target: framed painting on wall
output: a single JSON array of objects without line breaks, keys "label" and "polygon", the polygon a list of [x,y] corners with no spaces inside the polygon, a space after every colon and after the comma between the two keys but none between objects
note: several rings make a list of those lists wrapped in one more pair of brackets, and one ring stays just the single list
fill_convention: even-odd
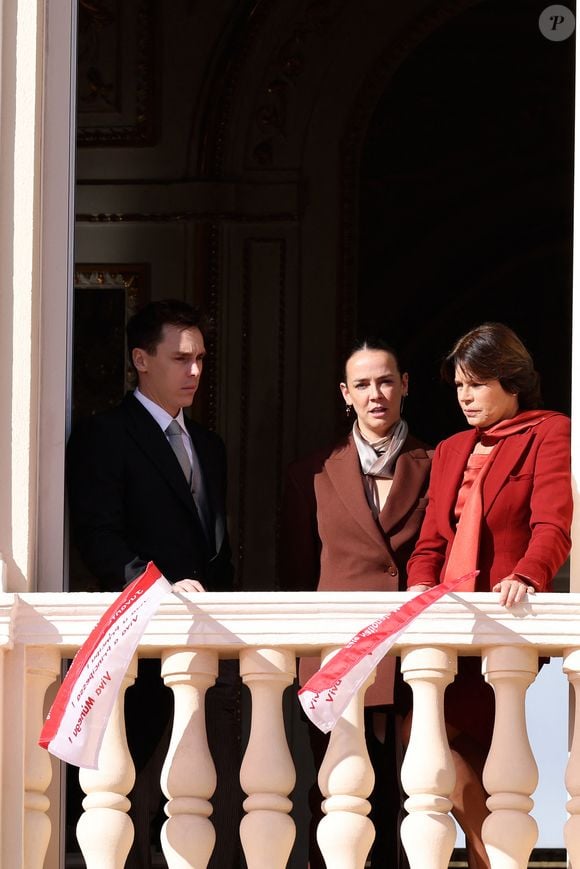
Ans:
[{"label": "framed painting on wall", "polygon": [[127,391],[135,386],[134,373],[127,353],[125,330],[127,319],[149,299],[149,266],[145,264],[77,264],[75,268],[74,291],[73,368],[72,422],[115,406]]},{"label": "framed painting on wall", "polygon": [[[79,264],[75,266],[74,291],[72,425],[84,418],[113,407],[121,401],[126,391],[135,387],[135,378],[127,352],[125,330],[127,319],[149,300],[149,266],[145,264]],[[99,591],[98,581],[84,564],[71,538],[69,548],[68,591]]]}]

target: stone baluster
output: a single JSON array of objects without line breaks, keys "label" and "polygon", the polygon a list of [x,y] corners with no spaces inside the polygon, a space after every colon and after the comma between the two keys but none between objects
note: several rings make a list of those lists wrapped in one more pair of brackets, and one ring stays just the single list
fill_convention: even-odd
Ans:
[{"label": "stone baluster", "polygon": [[492,743],[484,769],[483,782],[489,796],[487,803],[490,813],[482,826],[482,837],[493,869],[525,869],[538,835],[537,823],[529,814],[534,804],[530,796],[538,785],[538,772],[527,734],[525,711],[525,695],[537,672],[538,662],[537,649],[532,647],[498,646],[484,650],[482,657],[482,670],[487,681],[492,685],[495,695],[495,719]]},{"label": "stone baluster", "polygon": [[571,700],[573,728],[568,761],[565,776],[566,789],[570,797],[567,803],[567,810],[570,816],[564,827],[564,839],[568,854],[570,866],[580,866],[580,649],[565,649],[563,656],[563,668],[573,689]]},{"label": "stone baluster", "polygon": [[442,648],[406,648],[401,654],[401,667],[405,681],[410,684],[413,694],[413,715],[410,739],[403,762],[401,774],[403,788],[408,797],[405,803],[408,814],[401,825],[401,837],[412,869],[447,869],[456,839],[456,827],[449,814],[453,804],[449,798],[455,784],[455,771],[446,733],[444,719],[444,692],[457,670],[457,656],[454,650]]},{"label": "stone baluster", "polygon": [[243,849],[249,869],[285,869],[295,840],[295,825],[289,814],[293,805],[288,796],[295,786],[295,769],[286,739],[283,716],[282,696],[285,689],[293,683],[296,674],[294,652],[264,648],[249,648],[240,652],[240,673],[251,694],[251,724],[249,740],[241,765],[240,780],[243,791],[248,795],[243,804],[246,814],[241,821],[240,832]]},{"label": "stone baluster", "polygon": [[[374,826],[368,817],[371,807],[368,797],[374,787],[374,772],[367,752],[364,730],[364,694],[375,678],[374,672],[359,690],[331,731],[327,750],[318,775],[319,788],[325,798],[321,806],[325,814],[318,826],[317,840],[327,866],[333,869],[363,869],[366,859],[375,837]],[[322,657],[324,664],[337,650],[324,650]]]},{"label": "stone baluster", "polygon": [[199,869],[206,867],[215,845],[216,834],[210,818],[212,807],[210,800],[216,788],[216,769],[208,746],[205,716],[205,694],[215,682],[219,667],[217,650],[176,649],[162,654],[162,674],[165,684],[171,688],[174,696],[174,717],[170,744],[161,775],[161,787],[168,800],[165,809],[168,819],[162,828],[161,839],[163,851],[170,869],[183,869],[190,866]]},{"label": "stone baluster", "polygon": [[25,707],[26,723],[24,776],[24,865],[29,869],[42,869],[51,834],[51,825],[48,814],[49,799],[46,793],[52,778],[52,768],[50,756],[47,751],[37,744],[44,718],[44,702],[47,689],[57,678],[60,673],[61,661],[58,649],[37,648],[33,647],[26,652],[26,703]]},{"label": "stone baluster", "polygon": [[79,769],[80,786],[86,795],[82,803],[84,811],[77,824],[77,838],[87,869],[117,869],[124,865],[134,837],[133,824],[127,813],[131,806],[127,796],[133,787],[135,779],[135,768],[128,748],[124,717],[124,697],[126,689],[135,682],[137,671],[137,658],[135,655],[124,677],[105,732],[99,756],[99,766],[97,770]]}]

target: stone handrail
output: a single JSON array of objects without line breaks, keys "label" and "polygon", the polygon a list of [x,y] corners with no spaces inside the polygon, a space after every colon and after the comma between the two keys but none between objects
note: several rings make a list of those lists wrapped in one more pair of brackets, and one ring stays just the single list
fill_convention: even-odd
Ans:
[{"label": "stone handrail", "polygon": [[[287,864],[295,836],[291,797],[296,773],[285,735],[281,697],[294,680],[297,655],[332,654],[362,628],[409,599],[405,594],[244,592],[230,594],[168,595],[147,627],[138,651],[139,656],[161,657],[163,678],[174,692],[175,710],[173,733],[162,776],[168,816],[163,832],[164,853],[169,867],[206,866],[214,841],[209,799],[215,786],[215,771],[207,747],[203,709],[205,691],[215,680],[219,658],[239,657],[241,675],[251,695],[250,733],[239,776],[246,796],[240,833],[248,869],[283,869]],[[496,694],[496,728],[484,775],[490,811],[483,833],[493,869],[525,867],[538,834],[530,811],[538,773],[526,733],[525,691],[534,679],[539,655],[563,656],[564,669],[575,688],[580,676],[580,594],[544,594],[508,610],[496,605],[497,595],[472,593],[446,595],[413,622],[391,651],[401,655],[403,674],[412,687],[416,714],[402,772],[408,813],[401,831],[412,869],[441,869],[448,864],[455,840],[455,827],[449,816],[454,775],[443,723],[443,693],[455,674],[457,655],[482,655],[482,667]],[[55,762],[37,743],[46,708],[47,692],[60,675],[62,659],[71,658],[116,596],[111,594],[0,594],[2,785],[0,793],[0,866],[42,868],[58,814],[47,796]],[[368,815],[373,778],[363,736],[363,687],[334,729],[319,779],[327,813],[318,830],[322,849],[330,869],[362,869],[374,834]],[[80,783],[86,795],[77,834],[88,869],[121,869],[130,845],[133,830],[127,811],[135,771],[126,744],[121,696],[137,675],[134,659],[105,736],[98,770],[81,770]],[[566,776],[569,818],[564,832],[571,863],[580,865],[580,715],[578,711]]]}]

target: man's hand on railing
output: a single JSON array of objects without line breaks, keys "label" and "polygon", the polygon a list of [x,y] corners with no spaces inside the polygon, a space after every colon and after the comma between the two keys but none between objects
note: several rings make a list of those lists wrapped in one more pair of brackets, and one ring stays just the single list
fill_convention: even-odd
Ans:
[{"label": "man's hand on railing", "polygon": [[173,590],[177,590],[187,592],[203,592],[206,590],[200,581],[193,579],[186,578],[173,583]]}]

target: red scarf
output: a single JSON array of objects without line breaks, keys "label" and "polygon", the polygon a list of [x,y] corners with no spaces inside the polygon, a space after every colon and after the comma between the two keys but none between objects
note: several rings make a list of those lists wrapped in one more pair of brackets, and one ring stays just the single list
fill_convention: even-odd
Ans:
[{"label": "red scarf", "polygon": [[[468,494],[457,527],[443,579],[449,581],[476,570],[477,564],[481,523],[483,512],[482,487],[497,452],[494,448],[481,469]],[[481,443],[486,446],[495,445],[508,436],[525,431],[554,415],[554,411],[531,410],[525,411],[510,419],[503,420],[486,429],[479,430]],[[475,591],[475,573],[465,584],[459,587],[457,591]]]}]

